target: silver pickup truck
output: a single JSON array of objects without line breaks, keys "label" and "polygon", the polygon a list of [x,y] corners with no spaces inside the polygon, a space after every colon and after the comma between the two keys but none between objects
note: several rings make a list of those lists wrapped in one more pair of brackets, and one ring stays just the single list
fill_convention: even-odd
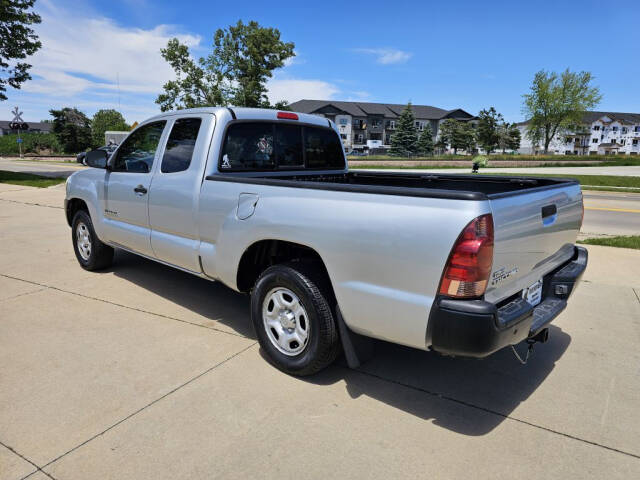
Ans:
[{"label": "silver pickup truck", "polygon": [[584,215],[580,186],[572,180],[472,175],[349,172],[336,125],[323,117],[289,112],[241,108],[202,108],[161,114],[140,124],[108,159],[104,151],[88,152],[86,162],[91,168],[73,174],[67,182],[65,209],[78,262],[89,271],[110,266],[116,247],[251,294],[252,321],[261,346],[275,366],[294,375],[310,375],[327,366],[343,351],[350,365],[358,365],[372,338],[451,355],[482,357],[509,345],[546,339],[549,323],[564,309],[587,264],[587,250],[574,245]]}]

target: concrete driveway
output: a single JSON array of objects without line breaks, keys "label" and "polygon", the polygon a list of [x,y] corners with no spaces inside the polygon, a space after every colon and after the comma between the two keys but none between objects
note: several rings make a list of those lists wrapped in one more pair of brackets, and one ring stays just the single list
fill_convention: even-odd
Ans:
[{"label": "concrete driveway", "polygon": [[590,266],[567,310],[554,322],[549,343],[537,346],[530,364],[521,367],[508,349],[482,360],[457,359],[381,343],[374,359],[354,372],[340,362],[313,378],[299,379],[282,374],[263,360],[251,330],[247,298],[226,288],[119,251],[114,266],[103,273],[86,273],[76,263],[62,209],[63,185],[42,190],[0,184],[0,480],[29,479],[322,478],[640,478],[640,251],[590,246]]}]

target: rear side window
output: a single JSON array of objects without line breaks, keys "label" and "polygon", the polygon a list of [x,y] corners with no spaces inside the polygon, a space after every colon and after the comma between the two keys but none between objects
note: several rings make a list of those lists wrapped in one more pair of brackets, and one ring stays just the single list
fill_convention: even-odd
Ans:
[{"label": "rear side window", "polygon": [[175,121],[167,142],[161,165],[161,173],[173,173],[187,170],[191,162],[195,145],[201,124],[201,118],[182,118]]},{"label": "rear side window", "polygon": [[341,142],[336,132],[328,128],[304,126],[289,123],[259,122],[243,122],[230,125],[227,131],[219,166],[221,171],[234,171],[288,169],[302,168],[319,169],[343,169],[345,164]]}]

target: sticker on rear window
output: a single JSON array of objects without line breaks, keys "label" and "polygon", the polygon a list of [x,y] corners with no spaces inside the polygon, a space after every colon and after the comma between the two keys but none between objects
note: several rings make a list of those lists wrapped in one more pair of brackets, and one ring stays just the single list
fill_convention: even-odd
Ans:
[{"label": "sticker on rear window", "polygon": [[222,168],[231,168],[230,160],[229,159],[227,154],[223,155]]}]

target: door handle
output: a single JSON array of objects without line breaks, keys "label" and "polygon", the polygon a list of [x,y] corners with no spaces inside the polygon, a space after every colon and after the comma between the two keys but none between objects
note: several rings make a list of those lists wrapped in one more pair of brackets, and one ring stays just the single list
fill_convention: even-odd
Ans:
[{"label": "door handle", "polygon": [[141,196],[146,194],[147,193],[147,189],[142,185],[139,185],[134,188],[134,192],[138,195]]}]

